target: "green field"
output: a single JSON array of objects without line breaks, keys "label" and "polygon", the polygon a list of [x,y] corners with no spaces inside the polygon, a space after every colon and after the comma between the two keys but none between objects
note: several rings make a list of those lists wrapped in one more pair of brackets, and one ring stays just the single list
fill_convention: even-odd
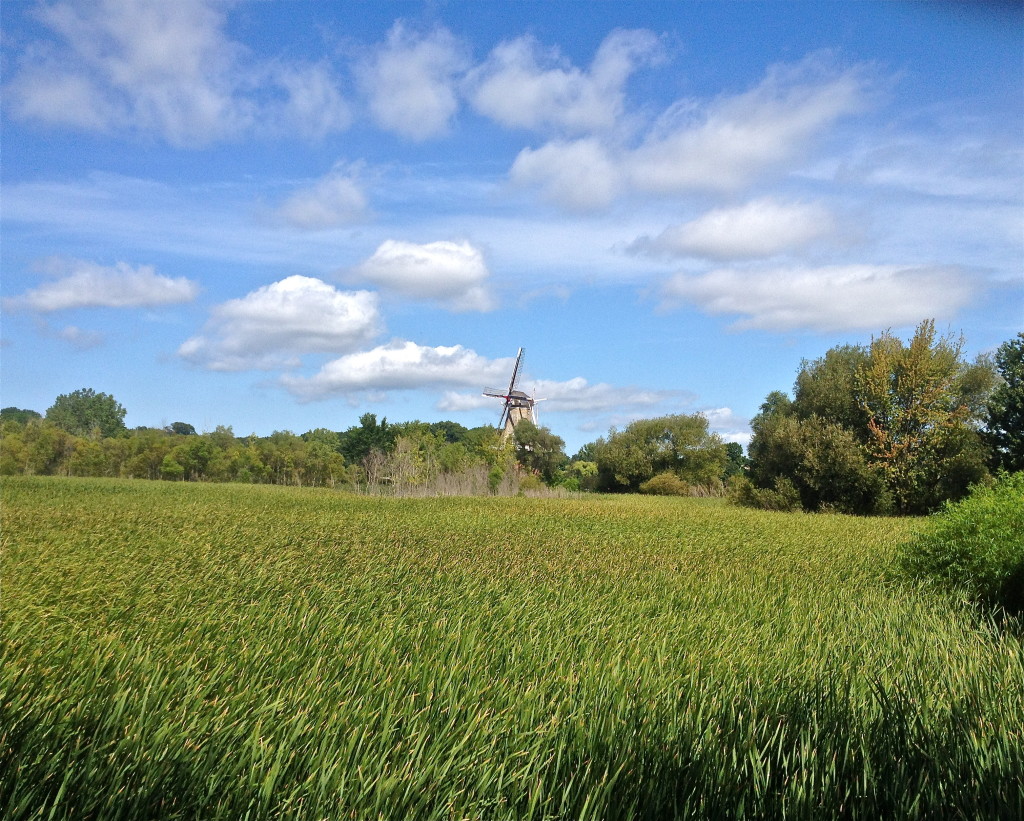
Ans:
[{"label": "green field", "polygon": [[893,551],[919,521],[771,513],[732,508],[717,500],[639,497],[395,499],[276,487],[12,477],[3,481],[2,656],[0,663],[0,818],[598,819],[669,818],[1024,818],[1024,651],[1020,634],[932,594],[883,581]]}]

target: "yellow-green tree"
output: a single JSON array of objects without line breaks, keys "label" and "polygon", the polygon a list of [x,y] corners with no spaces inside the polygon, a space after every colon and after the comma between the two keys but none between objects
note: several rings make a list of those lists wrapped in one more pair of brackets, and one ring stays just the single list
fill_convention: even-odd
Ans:
[{"label": "yellow-green tree", "polygon": [[857,368],[856,387],[858,401],[865,414],[869,459],[883,468],[898,510],[905,512],[922,512],[933,508],[946,498],[960,498],[972,483],[986,476],[985,451],[972,410],[972,403],[962,387],[970,367],[962,359],[963,340],[949,336],[937,337],[933,320],[922,321],[908,343],[887,332],[872,341],[866,361]]}]

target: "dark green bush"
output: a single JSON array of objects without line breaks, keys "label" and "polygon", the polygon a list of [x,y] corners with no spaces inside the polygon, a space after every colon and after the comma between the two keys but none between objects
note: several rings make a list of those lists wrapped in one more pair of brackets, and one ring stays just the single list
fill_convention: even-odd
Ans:
[{"label": "dark green bush", "polygon": [[774,488],[758,488],[750,480],[743,476],[734,476],[729,479],[728,497],[733,503],[748,507],[769,510],[790,512],[802,510],[800,494],[791,481],[785,477],[775,477]]},{"label": "dark green bush", "polygon": [[976,486],[967,498],[955,503],[947,503],[943,510],[931,517],[926,531],[904,547],[897,560],[900,574],[908,578],[929,580],[944,588],[961,593],[980,603],[1001,606],[1013,613],[1024,612],[1024,473],[1004,475],[991,487]]}]

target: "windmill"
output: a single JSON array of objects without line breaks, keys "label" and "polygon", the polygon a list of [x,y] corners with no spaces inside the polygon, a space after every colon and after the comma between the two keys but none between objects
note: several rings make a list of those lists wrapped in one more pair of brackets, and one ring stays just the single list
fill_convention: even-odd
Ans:
[{"label": "windmill", "polygon": [[502,429],[502,436],[503,440],[511,436],[516,425],[523,419],[536,423],[534,406],[537,400],[518,389],[518,381],[521,371],[523,348],[519,348],[515,361],[511,379],[507,389],[484,388],[483,395],[501,399],[504,401],[501,418],[499,425]]}]

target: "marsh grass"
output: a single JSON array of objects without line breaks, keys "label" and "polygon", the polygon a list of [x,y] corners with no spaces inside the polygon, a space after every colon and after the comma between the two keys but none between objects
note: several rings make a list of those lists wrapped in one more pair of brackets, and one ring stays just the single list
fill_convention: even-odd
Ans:
[{"label": "marsh grass", "polygon": [[901,520],[757,512],[729,507],[719,500],[597,496],[572,499],[390,499],[286,488],[18,478],[3,481],[3,627],[0,666],[0,816],[5,818],[614,819],[651,818],[1014,818],[1024,816],[1024,665],[1020,638],[928,590],[885,584],[881,571],[913,525]]}]

